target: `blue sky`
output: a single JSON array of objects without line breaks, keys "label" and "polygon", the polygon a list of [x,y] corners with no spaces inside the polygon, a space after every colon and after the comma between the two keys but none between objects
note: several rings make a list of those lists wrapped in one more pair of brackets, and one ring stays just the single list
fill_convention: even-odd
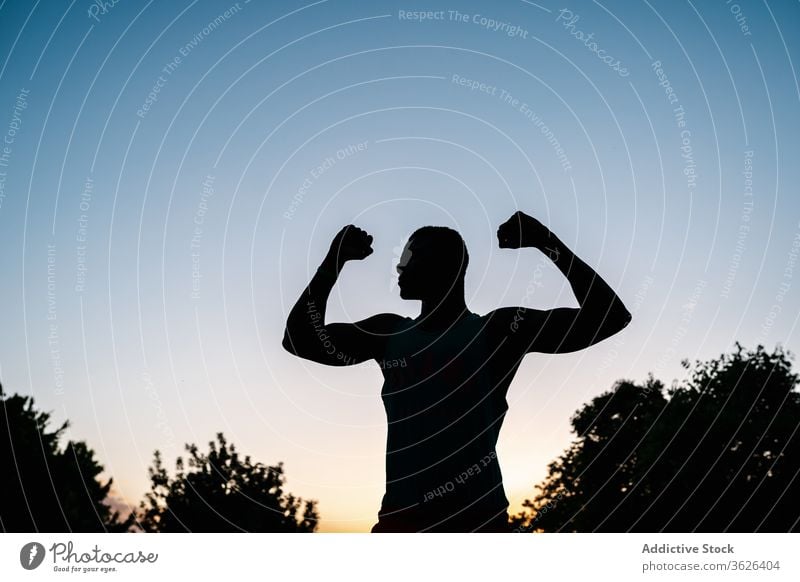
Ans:
[{"label": "blue sky", "polygon": [[[635,315],[632,324],[616,337],[574,355],[529,355],[510,390],[508,414],[498,449],[512,508],[520,503],[569,441],[569,415],[619,378],[683,378],[680,360],[712,358],[740,343],[797,350],[798,131],[798,4],[778,2],[498,2],[418,3],[396,2],[119,2],[102,10],[87,0],[56,4],[5,0],[0,7],[0,134],[0,216],[0,265],[4,274],[0,374],[6,390],[35,395],[40,406],[72,421],[71,437],[89,440],[123,498],[137,503],[147,488],[146,468],[156,447],[174,459],[185,442],[206,443],[217,431],[262,462],[285,461],[290,491],[319,500],[324,531],[366,531],[374,520],[382,492],[385,419],[379,396],[381,373],[374,363],[334,370],[292,358],[279,347],[285,316],[341,225],[355,223],[374,235],[374,253],[366,262],[348,265],[329,302],[330,319],[349,322],[384,310],[414,316],[419,303],[401,301],[393,283],[393,267],[408,234],[425,223],[457,227],[472,255],[465,289],[473,312],[520,304],[541,309],[576,304],[564,278],[537,250],[498,250],[495,229],[517,209],[536,216],[604,277]],[[421,22],[408,14],[431,11]]]}]

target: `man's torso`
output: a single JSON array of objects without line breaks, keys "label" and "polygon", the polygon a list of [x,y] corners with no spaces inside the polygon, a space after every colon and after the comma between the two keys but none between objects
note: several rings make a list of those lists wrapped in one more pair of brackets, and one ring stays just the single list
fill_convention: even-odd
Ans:
[{"label": "man's torso", "polygon": [[505,512],[508,505],[495,448],[499,432],[507,408],[506,393],[520,360],[491,329],[487,318],[470,313],[445,332],[429,332],[421,329],[414,320],[404,318],[387,340],[383,359],[379,361],[384,377],[382,395],[388,422],[386,469],[386,489],[380,519],[399,519],[404,515],[425,529],[478,528],[486,520]]}]

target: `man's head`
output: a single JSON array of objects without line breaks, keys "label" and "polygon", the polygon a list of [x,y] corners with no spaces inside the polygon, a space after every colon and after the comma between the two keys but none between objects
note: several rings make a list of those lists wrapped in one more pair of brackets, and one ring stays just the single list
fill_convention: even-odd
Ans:
[{"label": "man's head", "polygon": [[399,276],[398,283],[401,298],[412,300],[439,300],[454,291],[463,294],[463,284],[469,258],[465,242],[459,233],[451,228],[439,226],[426,226],[417,230],[410,236],[397,266]]}]

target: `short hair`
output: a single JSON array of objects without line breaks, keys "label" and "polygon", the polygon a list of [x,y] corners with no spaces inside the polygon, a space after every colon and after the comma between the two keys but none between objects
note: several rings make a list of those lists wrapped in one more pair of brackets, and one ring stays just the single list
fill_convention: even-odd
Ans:
[{"label": "short hair", "polygon": [[459,269],[457,274],[458,278],[464,278],[469,261],[469,257],[465,241],[457,231],[451,228],[442,226],[425,226],[418,229],[411,234],[410,240],[418,239],[419,237],[423,237],[432,243],[435,247],[439,259],[450,262],[452,264],[459,263]]}]

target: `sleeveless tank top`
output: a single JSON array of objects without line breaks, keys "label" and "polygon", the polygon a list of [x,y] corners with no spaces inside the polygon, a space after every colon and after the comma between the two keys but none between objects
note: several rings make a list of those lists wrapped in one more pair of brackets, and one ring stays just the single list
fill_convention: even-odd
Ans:
[{"label": "sleeveless tank top", "polygon": [[434,531],[442,524],[458,524],[450,527],[471,529],[507,510],[508,503],[502,484],[502,477],[495,449],[500,428],[507,410],[506,393],[517,365],[503,359],[502,351],[491,341],[485,317],[470,312],[445,332],[430,332],[421,329],[414,320],[406,317],[388,339],[383,361],[379,361],[384,377],[382,396],[388,423],[386,459],[386,490],[379,515],[382,520],[403,518],[413,530],[428,528]]}]

